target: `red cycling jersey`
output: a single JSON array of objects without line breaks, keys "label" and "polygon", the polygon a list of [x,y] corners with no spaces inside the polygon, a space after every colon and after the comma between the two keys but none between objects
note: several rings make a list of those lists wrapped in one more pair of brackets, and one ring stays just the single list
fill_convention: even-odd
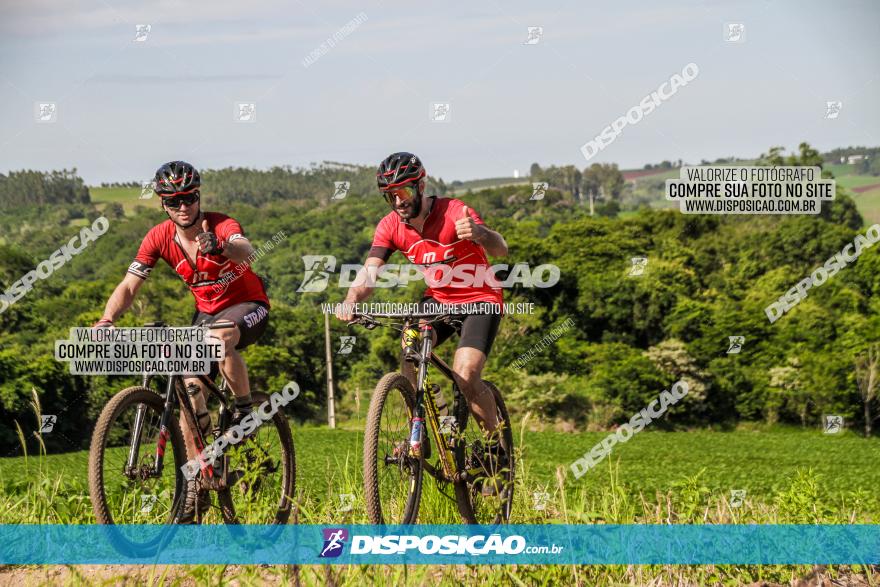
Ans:
[{"label": "red cycling jersey", "polygon": [[[426,281],[436,285],[427,289],[425,295],[445,304],[458,304],[480,302],[503,303],[502,288],[489,285],[491,271],[484,248],[474,241],[458,239],[455,227],[456,220],[462,218],[465,203],[457,199],[432,196],[433,204],[420,233],[408,223],[403,221],[395,211],[390,212],[377,225],[370,255],[387,260],[395,250],[399,250],[413,263],[424,267]],[[483,221],[473,209],[469,209],[469,215],[477,224],[484,225]]]},{"label": "red cycling jersey", "polygon": [[[237,264],[222,255],[204,255],[198,250],[194,265],[187,257],[176,236],[176,225],[169,219],[154,227],[147,234],[127,272],[146,280],[159,257],[164,259],[189,287],[196,300],[196,306],[199,311],[209,314],[214,314],[233,305],[245,302],[261,302],[269,304],[262,281],[251,269],[247,263]],[[221,242],[231,242],[244,237],[242,228],[236,220],[221,213],[205,212],[202,217],[207,219],[209,228]]]}]

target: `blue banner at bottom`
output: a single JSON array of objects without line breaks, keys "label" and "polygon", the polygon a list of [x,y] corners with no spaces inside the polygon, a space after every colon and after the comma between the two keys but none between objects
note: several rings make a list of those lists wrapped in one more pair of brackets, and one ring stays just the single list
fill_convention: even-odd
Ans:
[{"label": "blue banner at bottom", "polygon": [[491,526],[430,525],[396,526],[342,525],[228,526],[162,526],[158,525],[120,526],[80,525],[0,525],[0,564],[460,564],[880,564],[880,525],[525,525]]}]

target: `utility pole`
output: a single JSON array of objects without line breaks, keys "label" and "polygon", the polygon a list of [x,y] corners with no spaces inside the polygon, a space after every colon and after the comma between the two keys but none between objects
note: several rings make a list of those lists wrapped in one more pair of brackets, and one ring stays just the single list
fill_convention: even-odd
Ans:
[{"label": "utility pole", "polygon": [[327,370],[327,401],[328,424],[331,429],[336,428],[334,386],[331,347],[330,339],[329,314],[324,313],[325,347]]}]

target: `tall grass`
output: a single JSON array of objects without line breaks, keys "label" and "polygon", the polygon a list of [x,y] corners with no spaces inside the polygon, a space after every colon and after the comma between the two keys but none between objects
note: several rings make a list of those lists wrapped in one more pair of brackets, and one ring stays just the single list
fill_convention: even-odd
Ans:
[{"label": "tall grass", "polygon": [[[569,478],[561,466],[551,483],[532,474],[530,463],[538,454],[522,458],[526,451],[524,422],[516,449],[517,477],[512,523],[531,524],[563,523],[578,524],[732,524],[821,523],[830,524],[871,523],[878,518],[875,503],[863,489],[827,499],[822,492],[822,478],[808,469],[798,470],[788,484],[766,500],[747,498],[735,508],[728,495],[720,495],[706,487],[704,470],[678,480],[666,491],[648,495],[621,484],[619,464],[610,458],[600,471],[607,481],[595,491]],[[257,585],[267,583],[286,585],[459,585],[463,584],[566,585],[743,585],[756,583],[789,584],[808,578],[808,584],[845,578],[852,584],[876,584],[877,567],[813,567],[801,565],[743,566],[717,565],[694,566],[652,565],[540,566],[536,565],[486,566],[397,566],[383,565],[331,567],[198,565],[192,566],[124,567],[101,571],[100,582],[117,583],[130,575],[139,584]],[[41,442],[39,455],[26,455],[24,433],[18,428],[26,462],[26,478],[0,482],[0,523],[55,524],[95,523],[83,478],[52,473],[46,465],[45,445]],[[322,487],[304,487],[298,478],[294,521],[309,524],[365,523],[360,446],[339,453]],[[419,523],[459,523],[455,502],[441,492],[430,477],[426,476],[419,518]],[[69,566],[63,580],[70,584],[93,584],[96,577],[83,569]],[[355,494],[353,508],[341,512],[339,494]],[[36,396],[32,405],[38,421],[41,413]],[[50,573],[47,569],[34,568],[35,575]],[[535,494],[549,494],[549,499],[536,500]],[[308,446],[297,446],[297,453],[310,450]],[[10,569],[0,569],[0,582]]]}]

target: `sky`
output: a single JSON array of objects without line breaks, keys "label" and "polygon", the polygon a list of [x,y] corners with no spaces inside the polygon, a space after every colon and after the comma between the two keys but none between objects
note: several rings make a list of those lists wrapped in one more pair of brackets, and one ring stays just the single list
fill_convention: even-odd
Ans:
[{"label": "sky", "polygon": [[[736,1],[527,2],[504,0],[447,3],[266,1],[186,0],[3,0],[0,12],[0,170],[76,168],[90,186],[106,181],[147,181],[161,162],[183,158],[200,168],[302,166],[326,160],[375,165],[389,153],[404,150],[419,154],[429,173],[447,181],[526,174],[530,165],[615,163],[627,169],[667,159],[695,163],[727,156],[755,156],[778,144],[791,151],[803,140],[822,150],[851,145],[880,146],[880,41],[876,36],[880,4],[870,0],[833,2],[772,0]],[[587,161],[580,147],[690,63],[698,64],[699,75],[635,124],[626,125],[614,141]],[[731,22],[745,26],[737,42],[725,38]],[[433,120],[435,104],[450,104],[446,120]],[[239,120],[241,104],[255,104],[251,120]],[[529,27],[543,27],[538,43],[527,44]],[[136,40],[136,25],[150,24],[145,40]],[[828,101],[842,103],[836,116],[827,116]],[[39,119],[40,104],[54,104],[54,109]]]}]

